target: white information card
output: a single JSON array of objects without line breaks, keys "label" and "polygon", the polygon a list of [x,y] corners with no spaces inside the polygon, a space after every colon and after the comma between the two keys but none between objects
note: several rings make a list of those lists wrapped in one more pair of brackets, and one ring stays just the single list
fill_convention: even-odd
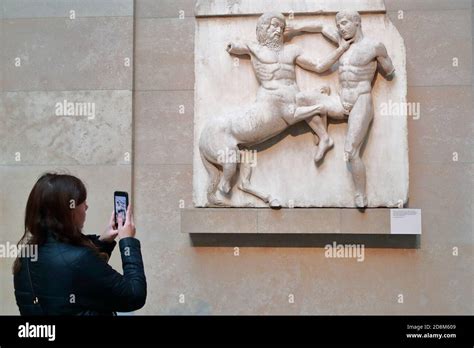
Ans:
[{"label": "white information card", "polygon": [[417,234],[421,235],[422,231],[421,218],[421,209],[391,209],[391,234]]}]

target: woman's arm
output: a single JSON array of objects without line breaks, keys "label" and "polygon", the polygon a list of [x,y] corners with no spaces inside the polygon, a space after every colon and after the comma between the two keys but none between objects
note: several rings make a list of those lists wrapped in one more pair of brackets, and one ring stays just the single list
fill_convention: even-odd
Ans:
[{"label": "woman's arm", "polygon": [[[77,286],[81,288],[80,294],[77,294],[76,299],[78,305],[86,306],[90,309],[100,311],[120,311],[124,312],[136,310],[144,306],[147,294],[147,287],[139,241],[132,237],[120,239],[119,245],[122,259],[123,271],[123,275],[114,270],[111,266],[99,258],[93,250],[85,248],[76,265],[76,276]],[[85,296],[88,300],[81,303],[81,296]]]},{"label": "woman's arm", "polygon": [[110,257],[117,243],[114,241],[104,241],[100,240],[100,236],[96,235],[86,235],[86,237],[90,239],[99,250],[101,252],[107,253]]}]

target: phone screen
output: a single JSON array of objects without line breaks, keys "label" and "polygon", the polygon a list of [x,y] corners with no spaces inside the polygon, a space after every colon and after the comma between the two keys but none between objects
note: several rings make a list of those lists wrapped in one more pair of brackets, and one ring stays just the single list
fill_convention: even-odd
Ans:
[{"label": "phone screen", "polygon": [[120,192],[116,192],[114,195],[115,220],[116,227],[117,225],[119,217],[121,217],[123,222],[124,223],[125,223],[126,217],[126,212],[128,204],[128,195],[125,193]]}]

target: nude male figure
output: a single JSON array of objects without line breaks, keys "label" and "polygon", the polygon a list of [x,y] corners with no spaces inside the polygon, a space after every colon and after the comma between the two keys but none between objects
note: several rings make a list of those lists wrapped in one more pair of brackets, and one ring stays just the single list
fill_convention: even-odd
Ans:
[{"label": "nude male figure", "polygon": [[[211,178],[208,188],[208,202],[212,205],[227,205],[226,196],[232,190],[232,180],[238,168],[238,161],[229,161],[222,157],[223,152],[239,154],[240,149],[260,143],[280,133],[293,124],[305,120],[319,137],[321,144],[328,136],[325,126],[318,115],[322,106],[306,105],[299,105],[299,100],[306,100],[300,97],[300,91],[296,83],[295,66],[299,65],[317,72],[322,72],[330,68],[349,47],[351,43],[341,40],[338,48],[320,61],[304,55],[300,46],[289,44],[284,45],[284,31],[286,24],[285,17],[278,13],[265,13],[259,19],[257,25],[257,42],[230,42],[226,50],[232,55],[249,55],[259,84],[256,99],[253,103],[236,112],[209,118],[200,136],[199,147],[202,160]],[[252,187],[250,181],[252,168],[242,161],[240,169],[243,179],[238,187],[243,191],[253,195],[274,207],[280,206],[280,202],[269,195],[258,191]]]},{"label": "nude male figure", "polygon": [[[305,95],[305,105],[322,106],[319,110],[321,114],[336,119],[348,119],[348,127],[344,144],[345,158],[348,162],[355,188],[355,205],[360,208],[366,207],[368,203],[366,195],[366,173],[365,166],[360,156],[361,145],[366,137],[369,127],[374,115],[373,102],[371,93],[372,85],[378,64],[388,81],[392,79],[395,71],[394,67],[385,47],[382,43],[373,40],[364,36],[361,27],[361,17],[357,11],[342,11],[336,14],[337,35],[344,39],[353,41],[350,46],[339,59],[338,75],[341,89],[338,96],[318,95]],[[293,34],[299,32],[321,32],[324,28],[319,24],[309,24],[311,25],[287,27],[287,34]],[[306,116],[294,115],[299,119],[304,119]],[[303,65],[303,68],[312,69]],[[325,27],[326,32],[331,31]]]}]

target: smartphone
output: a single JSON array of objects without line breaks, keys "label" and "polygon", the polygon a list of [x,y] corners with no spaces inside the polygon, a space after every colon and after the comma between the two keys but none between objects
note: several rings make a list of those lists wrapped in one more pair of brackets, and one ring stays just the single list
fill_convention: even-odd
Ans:
[{"label": "smartphone", "polygon": [[126,213],[129,203],[129,199],[128,194],[127,192],[119,191],[115,191],[114,194],[114,209],[115,215],[114,213],[115,221],[115,228],[117,228],[118,224],[118,217],[121,216],[123,221],[123,223],[125,223],[126,217]]}]

